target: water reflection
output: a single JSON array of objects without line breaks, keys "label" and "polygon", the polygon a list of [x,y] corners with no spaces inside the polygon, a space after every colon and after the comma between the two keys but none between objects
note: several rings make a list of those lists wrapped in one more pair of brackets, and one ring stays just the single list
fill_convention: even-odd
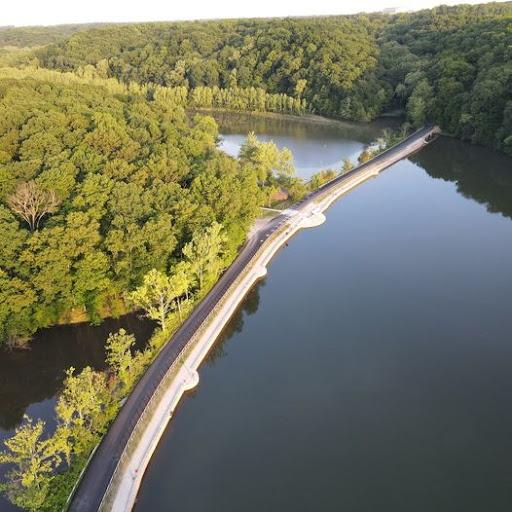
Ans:
[{"label": "water reflection", "polygon": [[237,156],[240,148],[249,131],[254,131],[260,140],[265,141],[273,140],[279,148],[288,147],[293,154],[297,175],[307,179],[314,173],[324,169],[341,170],[344,158],[349,158],[355,163],[364,146],[382,135],[382,130],[386,127],[398,127],[400,123],[395,120],[379,121],[366,124],[358,124],[334,121],[305,118],[266,118],[254,116],[228,114],[230,115],[215,115],[221,135],[221,149],[232,156]]},{"label": "water reflection", "polygon": [[411,160],[421,166],[432,177],[456,183],[457,191],[465,197],[485,205],[488,212],[493,213],[500,213],[506,217],[512,218],[512,159],[505,155],[479,146],[475,146],[442,136],[432,145],[412,156]]},{"label": "water reflection", "polygon": [[309,140],[312,138],[322,140],[331,139],[335,134],[340,139],[354,140],[366,143],[373,142],[376,131],[380,133],[384,128],[399,128],[401,124],[400,120],[388,118],[382,118],[370,123],[356,123],[325,119],[312,116],[302,118],[282,116],[271,117],[257,116],[250,116],[246,114],[226,113],[214,113],[213,116],[216,120],[220,131],[225,134],[246,134],[251,131],[268,136],[286,135],[297,140],[305,139]]},{"label": "water reflection", "polygon": [[213,367],[218,359],[222,359],[228,355],[227,348],[227,343],[234,335],[242,332],[244,325],[244,318],[257,312],[260,301],[260,291],[265,285],[265,281],[260,281],[249,293],[240,307],[231,319],[228,325],[215,344],[204,362],[209,366]]},{"label": "water reflection", "polygon": [[[46,401],[54,397],[62,385],[65,370],[72,366],[79,370],[87,366],[102,370],[105,366],[105,341],[109,333],[116,331],[122,327],[136,336],[138,345],[142,346],[148,339],[155,325],[151,322],[139,319],[137,315],[133,314],[117,319],[108,319],[98,326],[93,326],[86,324],[59,326],[39,331],[27,350],[10,351],[0,350],[0,440],[2,436],[2,430],[9,431],[19,425],[29,405]],[[53,415],[53,407],[39,407],[37,416],[49,421]]]}]

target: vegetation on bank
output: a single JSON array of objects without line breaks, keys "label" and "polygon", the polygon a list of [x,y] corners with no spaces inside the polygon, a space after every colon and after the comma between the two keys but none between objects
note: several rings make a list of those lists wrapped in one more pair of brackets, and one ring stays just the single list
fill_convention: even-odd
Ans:
[{"label": "vegetation on bank", "polygon": [[286,95],[286,100],[275,97],[265,101],[267,111],[296,113],[304,110],[333,117],[356,120],[370,120],[388,110],[404,109],[410,123],[418,127],[428,119],[440,124],[444,131],[460,138],[512,153],[512,89],[511,85],[512,2],[501,2],[479,5],[441,6],[430,10],[392,15],[379,14],[292,19],[240,20],[182,23],[147,23],[84,28],[19,58],[19,65],[30,64],[62,71],[71,71],[82,76],[112,77],[121,81],[185,89],[197,107],[261,110],[263,102],[257,95]]},{"label": "vegetation on bank", "polygon": [[377,156],[393,146],[401,142],[410,135],[410,125],[406,122],[397,132],[388,129],[384,129],[381,136],[372,144],[364,148],[358,158],[358,164],[362,164]]},{"label": "vegetation on bank", "polygon": [[80,311],[92,322],[125,311],[125,295],[137,287],[152,268],[166,273],[185,260],[184,248],[216,223],[223,226],[226,238],[223,263],[231,261],[251,224],[276,191],[285,188],[291,200],[297,200],[330,178],[318,175],[308,185],[295,176],[291,153],[286,149],[279,151],[274,142],[262,143],[251,133],[241,149],[238,161],[217,150],[217,127],[212,118],[196,115],[190,120],[185,115],[179,89],[121,83],[113,79],[87,78],[45,70],[24,69],[4,69],[0,82],[0,108],[4,114],[0,126],[0,229],[6,241],[0,249],[0,340],[13,346],[25,343],[38,328],[53,325]]},{"label": "vegetation on bank", "polygon": [[[90,453],[115,417],[119,405],[174,331],[229,264],[260,208],[276,188],[285,187],[296,200],[331,177],[332,171],[321,172],[308,184],[295,176],[291,151],[278,149],[274,142],[262,143],[251,132],[241,147],[238,161],[217,150],[217,128],[212,118],[199,116],[187,119],[181,106],[157,91],[149,102],[145,90],[112,82],[94,86],[44,71],[45,79],[22,77],[0,79],[1,107],[5,114],[1,124],[3,144],[0,219],[2,232],[7,235],[0,251],[0,276],[2,280],[0,311],[3,340],[13,344],[23,343],[35,329],[54,323],[71,308],[86,308],[92,322],[98,318],[100,307],[115,297],[122,297],[130,307],[140,308],[160,325],[145,350],[133,351],[134,337],[122,331],[107,339],[108,369],[101,373],[86,367],[79,375],[70,368],[56,406],[57,428],[53,433],[45,432],[44,423],[26,418],[0,456],[0,462],[8,467],[6,480],[0,487],[10,501],[28,510],[53,510],[62,507]],[[352,166],[346,160],[345,171]]]},{"label": "vegetation on bank", "polygon": [[[225,254],[229,247],[228,234],[221,224],[214,222],[202,232],[196,232],[182,248],[182,258],[165,273],[153,268],[143,278],[140,284],[127,295],[127,300],[159,324],[147,346],[141,350],[134,350],[135,338],[122,329],[116,333],[110,334],[106,342],[107,366],[106,371],[96,371],[87,366],[77,375],[73,367],[67,370],[63,388],[58,395],[55,411],[58,424],[53,432],[46,431],[44,422],[25,416],[23,424],[16,429],[15,434],[4,442],[5,448],[0,454],[0,464],[7,464],[6,481],[0,484],[0,490],[14,504],[30,511],[51,511],[63,509],[91,453],[115,417],[124,399],[173,333],[192,311],[194,307],[215,283],[220,273],[229,262]],[[274,143],[261,143],[250,133],[240,151],[240,161],[251,167],[261,183],[278,180],[280,176],[290,180],[294,171],[289,150],[279,151]],[[304,192],[312,188],[303,183]]]},{"label": "vegetation on bank", "polygon": [[[45,80],[24,77],[0,79],[1,105],[5,113],[2,138],[11,142],[3,157],[1,192],[2,229],[9,234],[0,252],[3,301],[0,308],[4,341],[22,344],[36,328],[50,324],[71,308],[86,307],[93,322],[102,304],[120,296],[131,306],[141,309],[160,324],[145,350],[134,351],[134,337],[122,330],[109,336],[107,343],[107,370],[100,372],[87,367],[79,375],[70,367],[56,405],[57,428],[47,433],[44,423],[27,417],[0,454],[0,462],[9,468],[0,489],[12,503],[28,510],[53,510],[62,509],[87,459],[114,418],[122,402],[163,345],[236,255],[236,250],[262,205],[278,187],[285,187],[295,200],[337,175],[330,170],[316,174],[308,184],[294,176],[293,158],[288,149],[279,150],[273,142],[261,143],[251,132],[241,147],[238,160],[229,157],[216,148],[217,130],[212,118],[197,116],[188,121],[181,106],[157,90],[149,102],[144,91],[114,82],[115,95],[105,85],[91,85],[50,73]],[[346,159],[342,173],[353,165]]]},{"label": "vegetation on bank", "polygon": [[[15,434],[4,442],[5,448],[0,454],[0,464],[6,464],[7,470],[4,483],[0,483],[0,491],[14,504],[29,511],[38,512],[52,512],[65,509],[68,498],[91,454],[115,417],[121,405],[121,401],[126,397],[166,340],[179,325],[182,320],[177,313],[171,313],[155,332],[146,348],[140,351],[134,350],[135,338],[123,330],[110,335],[106,343],[107,353],[107,370],[100,372],[87,367],[77,374],[73,368],[67,370],[63,388],[58,396],[55,410],[57,425],[53,432],[47,432],[43,420],[34,421],[25,415],[23,424],[16,429]],[[180,315],[187,316],[193,307],[193,301],[189,300],[180,306]],[[165,275],[159,274],[159,279],[166,280]],[[148,290],[149,295],[155,291]]]},{"label": "vegetation on bank", "polygon": [[215,222],[203,232],[197,232],[182,249],[183,259],[167,273],[152,269],[144,277],[141,284],[128,296],[128,300],[159,324],[148,344],[143,350],[134,350],[135,338],[123,330],[110,335],[106,341],[107,367],[106,371],[94,371],[89,366],[76,375],[73,367],[67,370],[63,388],[58,396],[55,411],[58,426],[52,433],[47,432],[43,420],[34,421],[27,416],[11,438],[4,442],[5,448],[0,454],[0,464],[7,464],[6,482],[0,483],[0,490],[13,504],[30,511],[52,511],[65,509],[68,498],[91,454],[119,410],[122,401],[129,393],[145,370],[158,354],[164,344],[213,285],[226,263],[225,252],[229,246],[228,236],[222,225]]},{"label": "vegetation on bank", "polygon": [[[25,416],[23,424],[16,429],[15,434],[4,442],[5,448],[0,454],[0,464],[8,465],[5,482],[0,484],[0,490],[14,504],[30,511],[47,511],[62,510],[92,451],[106,431],[120,408],[121,402],[129,393],[165,343],[216,281],[221,271],[230,262],[226,258],[229,242],[228,234],[221,224],[214,222],[203,231],[197,231],[182,248],[182,258],[165,272],[152,268],[143,278],[139,285],[127,295],[127,300],[159,324],[147,346],[141,350],[135,350],[135,338],[123,330],[110,334],[106,342],[107,366],[106,371],[95,371],[88,366],[76,375],[74,367],[67,370],[63,388],[58,395],[55,411],[57,426],[53,432],[48,432],[43,421]],[[261,181],[266,182],[273,169],[278,168],[281,176],[291,179],[293,169],[287,150],[279,151],[273,143],[261,143],[251,133],[240,150],[240,160],[250,165]],[[332,170],[318,172],[307,184],[302,182],[303,191],[314,190],[338,175]],[[348,171],[353,165],[346,159],[341,173]]]}]

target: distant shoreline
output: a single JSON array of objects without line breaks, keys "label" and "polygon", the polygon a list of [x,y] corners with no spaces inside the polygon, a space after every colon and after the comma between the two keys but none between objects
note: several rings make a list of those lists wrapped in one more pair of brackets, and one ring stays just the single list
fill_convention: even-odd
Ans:
[{"label": "distant shoreline", "polygon": [[246,111],[240,111],[221,109],[201,109],[195,108],[193,109],[186,109],[187,113],[207,115],[208,113],[214,117],[223,115],[230,116],[246,116],[258,118],[281,119],[300,122],[301,121],[320,124],[329,125],[341,124],[358,126],[365,125],[385,119],[399,119],[402,115],[397,111],[392,111],[385,113],[374,119],[369,121],[356,121],[343,119],[331,118],[316,114],[311,114],[295,115],[283,113]]}]

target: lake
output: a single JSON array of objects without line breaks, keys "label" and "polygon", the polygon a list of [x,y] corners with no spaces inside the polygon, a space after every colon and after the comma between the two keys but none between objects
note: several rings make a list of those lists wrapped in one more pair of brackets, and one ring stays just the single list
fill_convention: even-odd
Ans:
[{"label": "lake", "polygon": [[[163,438],[144,479],[136,508],[136,512],[176,511],[340,511],[355,512],[508,511],[512,502],[512,410],[509,403],[512,386],[512,160],[502,155],[443,137],[410,159],[397,164],[343,197],[328,211],[325,225],[299,233],[272,261],[267,278],[248,297],[200,371],[201,384],[183,402]],[[350,131],[350,125],[334,126],[248,118],[220,125],[226,150],[234,154],[247,132],[253,129],[262,140],[271,139],[292,149],[299,174],[305,176],[328,165],[337,168],[345,156],[354,157],[362,146],[379,135],[370,124]]]}]

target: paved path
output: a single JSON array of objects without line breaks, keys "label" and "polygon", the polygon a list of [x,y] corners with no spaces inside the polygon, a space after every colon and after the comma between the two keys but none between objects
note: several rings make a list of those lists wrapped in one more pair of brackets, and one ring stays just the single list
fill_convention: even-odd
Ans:
[{"label": "paved path", "polygon": [[422,148],[426,139],[439,131],[437,127],[426,127],[391,149],[362,165],[335,179],[309,195],[263,226],[253,237],[248,240],[236,259],[224,273],[217,283],[180,327],[139,381],[127,399],[95,453],[77,488],[69,506],[70,512],[97,512],[99,508],[133,430],[150,399],[164,376],[192,337],[228,289],[246,268],[248,263],[267,240],[279,227],[286,223],[290,226],[289,232],[296,231],[301,223],[306,222],[302,227],[307,227],[307,217],[320,212],[319,202],[323,211],[343,193],[405,157]]}]

